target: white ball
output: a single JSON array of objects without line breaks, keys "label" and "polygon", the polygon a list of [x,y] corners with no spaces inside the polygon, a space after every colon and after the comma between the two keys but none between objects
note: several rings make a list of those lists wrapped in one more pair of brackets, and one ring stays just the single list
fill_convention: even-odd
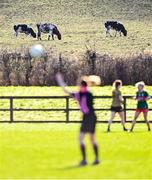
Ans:
[{"label": "white ball", "polygon": [[30,55],[33,57],[39,57],[43,56],[44,52],[44,49],[42,45],[41,44],[37,44],[37,45],[32,46],[29,51]]}]

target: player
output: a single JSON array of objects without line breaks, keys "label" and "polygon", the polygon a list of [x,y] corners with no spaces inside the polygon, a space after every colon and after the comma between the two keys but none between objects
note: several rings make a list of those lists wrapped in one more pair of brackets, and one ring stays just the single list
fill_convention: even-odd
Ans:
[{"label": "player", "polygon": [[150,124],[148,120],[147,121],[148,110],[148,106],[147,101],[148,99],[149,101],[150,97],[146,91],[144,90],[145,84],[142,80],[141,82],[136,83],[137,90],[136,97],[135,95],[134,99],[137,100],[137,108],[135,112],[134,119],[133,118],[131,129],[128,131],[132,132],[134,128],[136,121],[141,112],[143,113],[145,122],[146,122],[148,129],[148,131],[152,130],[150,128]]},{"label": "player", "polygon": [[128,131],[127,130],[125,127],[124,113],[123,109],[121,105],[123,102],[123,96],[122,98],[120,89],[122,86],[122,81],[120,80],[115,80],[113,84],[112,99],[111,113],[111,117],[108,123],[107,133],[108,132],[110,132],[110,127],[114,118],[116,114],[117,113],[118,113],[121,119],[121,121],[123,128],[124,131]]},{"label": "player", "polygon": [[93,165],[99,164],[98,151],[98,146],[96,142],[94,134],[95,134],[96,120],[96,115],[94,111],[93,104],[93,97],[92,93],[88,91],[87,82],[83,80],[80,83],[80,89],[78,92],[74,93],[69,92],[65,87],[66,85],[63,80],[62,76],[59,72],[56,76],[58,82],[61,87],[63,88],[64,92],[68,94],[78,101],[79,106],[81,111],[83,115],[83,119],[81,125],[79,136],[80,149],[81,149],[82,156],[82,160],[80,163],[81,166],[83,166],[87,165],[86,154],[86,148],[84,142],[84,137],[86,133],[88,133],[90,138],[91,143],[93,147],[95,155],[95,159],[93,163]]}]

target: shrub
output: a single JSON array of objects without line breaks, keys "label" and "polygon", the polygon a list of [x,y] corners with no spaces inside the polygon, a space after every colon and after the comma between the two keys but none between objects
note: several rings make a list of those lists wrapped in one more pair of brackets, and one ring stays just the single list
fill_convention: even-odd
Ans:
[{"label": "shrub", "polygon": [[48,86],[52,85],[56,85],[55,76],[56,72],[60,70],[64,75],[66,81],[68,85],[75,85],[79,77],[83,75],[95,74],[100,76],[104,85],[108,85],[112,83],[115,79],[121,79],[126,85],[135,83],[142,80],[148,85],[152,85],[152,55],[149,53],[141,53],[135,54],[125,57],[114,57],[110,55],[106,54],[98,53],[92,50],[87,50],[85,53],[78,56],[74,56],[66,57],[61,54],[57,54],[50,49],[48,51],[42,58],[32,59],[27,49],[22,48],[14,51],[7,49],[1,49],[0,54],[0,85],[25,85],[23,86],[36,85],[42,86],[44,85]]}]

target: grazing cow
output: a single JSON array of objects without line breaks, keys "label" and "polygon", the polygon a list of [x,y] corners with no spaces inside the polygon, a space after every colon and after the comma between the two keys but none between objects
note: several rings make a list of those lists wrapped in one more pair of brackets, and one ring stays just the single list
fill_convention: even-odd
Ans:
[{"label": "grazing cow", "polygon": [[27,35],[30,35],[34,38],[36,38],[36,34],[30,26],[25,24],[17,24],[19,25],[14,25],[14,29],[16,37],[17,37],[19,33],[23,33]]},{"label": "grazing cow", "polygon": [[61,34],[58,29],[54,24],[48,23],[43,23],[45,24],[39,23],[41,24],[37,24],[38,33],[37,36],[40,41],[41,39],[41,33],[48,33],[49,35],[48,34],[48,39],[49,41],[51,36],[54,41],[54,35],[56,35],[60,41],[61,39]]},{"label": "grazing cow", "polygon": [[105,23],[106,33],[106,37],[108,33],[111,37],[112,35],[110,33],[110,29],[112,29],[116,31],[115,36],[116,37],[118,31],[121,37],[121,33],[122,34],[125,36],[127,36],[127,31],[124,26],[124,25],[116,21],[108,21]]}]

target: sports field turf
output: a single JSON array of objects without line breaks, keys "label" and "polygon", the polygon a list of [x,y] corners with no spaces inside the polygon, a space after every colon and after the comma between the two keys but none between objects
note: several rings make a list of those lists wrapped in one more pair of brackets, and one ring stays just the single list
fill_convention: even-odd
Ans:
[{"label": "sports field turf", "polygon": [[73,179],[92,178],[96,179],[107,178],[133,179],[137,178],[139,179],[143,178],[152,179],[152,168],[151,164],[152,154],[152,133],[147,132],[145,125],[137,125],[134,133],[122,132],[120,125],[113,124],[112,133],[105,133],[106,126],[98,123],[96,136],[100,147],[100,154],[101,164],[94,166],[90,165],[94,159],[92,149],[87,138],[87,152],[89,165],[85,167],[78,167],[77,165],[81,157],[78,146],[77,136],[79,125],[75,124],[0,124],[0,178],[4,179],[7,178],[13,179],[18,178],[28,178],[32,179],[45,178]]},{"label": "sports field turf", "polygon": [[[80,155],[77,136],[79,128],[79,124],[10,124],[0,124],[0,179],[4,179],[27,178],[31,179],[46,178],[72,179],[94,178],[94,179],[101,178],[113,178],[126,179],[145,178],[149,179],[152,178],[152,168],[151,164],[152,154],[152,132],[147,132],[147,128],[145,124],[137,124],[135,128],[135,132],[133,133],[122,132],[122,127],[118,124],[112,124],[112,133],[106,133],[106,124],[97,124],[97,138],[100,148],[100,154],[101,164],[97,166],[92,166],[91,164],[94,159],[92,149],[87,138],[87,152],[89,165],[85,167],[76,167],[82,157]],[[1,87],[0,92],[1,96],[6,95],[64,95],[60,88],[54,87]],[[40,101],[30,102],[24,102],[23,100],[15,103],[20,107],[33,107],[44,108],[53,106],[58,107],[62,106],[62,102],[53,104],[49,101],[38,102]],[[60,114],[51,113],[49,116],[47,113],[41,114],[33,112],[32,114],[28,113],[21,114],[15,117],[17,119],[27,118],[31,119],[43,117],[45,119],[49,117],[52,118]],[[110,85],[105,87],[91,88],[95,95],[110,95],[111,91]],[[126,86],[122,88],[123,95],[134,95],[135,91],[135,88],[131,86]],[[110,102],[102,101],[97,103],[97,106],[103,105],[104,107],[108,107]],[[103,116],[99,115],[106,120],[109,118],[109,112],[106,112]],[[0,101],[1,108],[7,106],[7,103]],[[145,87],[151,95],[151,87]],[[129,105],[133,107],[136,105],[132,101]],[[1,119],[6,118],[5,114],[1,114]],[[129,113],[130,119],[134,116]],[[131,124],[126,124],[129,129]],[[152,117],[151,111],[148,116]],[[77,116],[76,111],[73,117]],[[77,108],[77,104],[72,103]],[[74,87],[70,87],[70,89],[75,89]],[[149,104],[151,108],[151,100]]]}]

